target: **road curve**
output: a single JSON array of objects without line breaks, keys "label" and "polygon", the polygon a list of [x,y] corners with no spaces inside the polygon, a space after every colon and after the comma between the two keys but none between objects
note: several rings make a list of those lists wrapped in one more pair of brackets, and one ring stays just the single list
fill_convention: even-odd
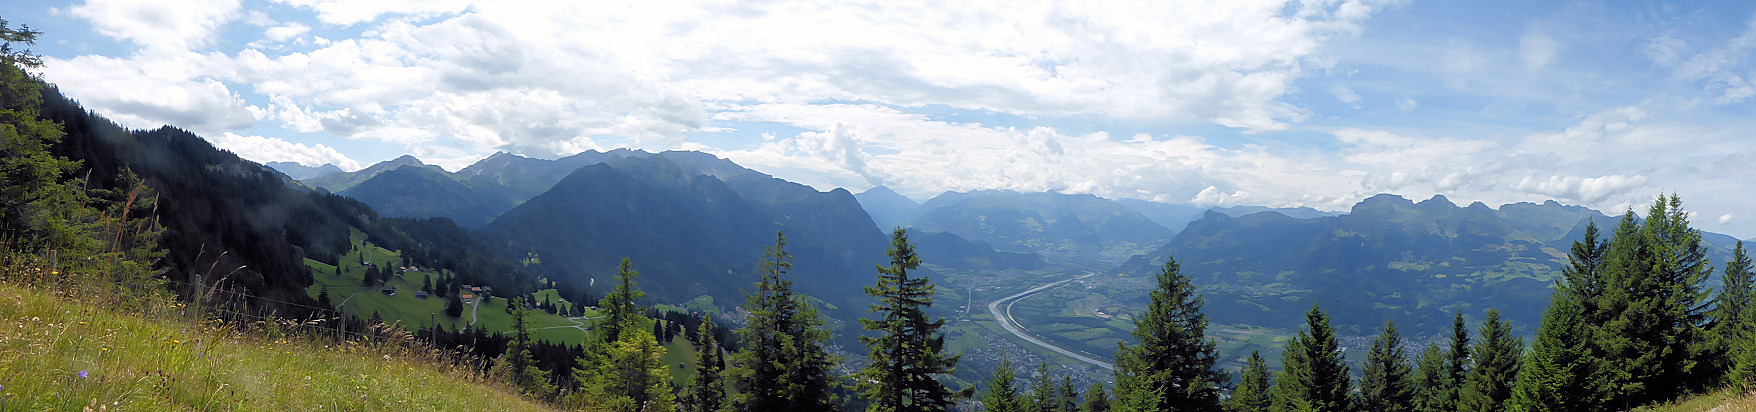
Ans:
[{"label": "road curve", "polygon": [[[988,309],[1002,327],[1011,333],[1031,343],[1072,358],[1106,369],[1114,370],[1114,365],[1056,345],[1049,343],[1030,334],[1021,327],[1010,314],[1011,307],[1018,299],[1076,280],[1096,275],[1096,272],[1088,272],[1087,274],[1072,278],[1036,286],[1021,292],[992,301],[988,305]],[[1004,311],[1000,306],[1005,305]]]}]

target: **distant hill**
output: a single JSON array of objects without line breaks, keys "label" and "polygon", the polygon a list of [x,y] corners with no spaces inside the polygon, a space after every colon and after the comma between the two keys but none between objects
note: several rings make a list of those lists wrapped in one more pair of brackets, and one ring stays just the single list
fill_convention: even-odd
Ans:
[{"label": "distant hill", "polygon": [[580,167],[628,157],[644,157],[652,155],[646,152],[626,149],[618,149],[607,152],[588,151],[553,160],[530,158],[503,152],[498,152],[456,172],[454,178],[486,193],[493,194],[514,204],[518,204],[547,191],[561,180]]},{"label": "distant hill", "polygon": [[1173,232],[1139,213],[1113,201],[1088,194],[1075,195],[1055,193],[1022,193],[1010,191],[977,191],[964,193],[948,192],[923,203],[921,215],[912,226],[922,230],[951,232],[967,239],[985,241],[1001,251],[1035,253],[1051,258],[1073,261],[1118,263],[1133,255],[1150,251],[1169,239]]},{"label": "distant hill", "polygon": [[264,165],[283,173],[295,180],[301,180],[310,179],[323,176],[332,173],[341,173],[345,171],[334,165],[327,163],[316,167],[306,166],[297,163],[289,162],[271,162]]},{"label": "distant hill", "polygon": [[900,194],[885,186],[880,185],[855,195],[861,205],[881,228],[891,228],[910,225],[921,211],[922,207],[920,203]]},{"label": "distant hill", "polygon": [[359,200],[371,206],[383,216],[390,217],[425,218],[447,217],[462,227],[478,227],[515,206],[510,200],[494,195],[492,190],[485,192],[455,180],[443,171],[436,168],[406,165],[376,175],[350,187],[339,194]]},{"label": "distant hill", "polygon": [[642,285],[651,297],[664,301],[684,301],[705,293],[727,308],[742,301],[742,291],[754,285],[756,265],[764,247],[773,244],[776,231],[785,231],[796,259],[793,273],[798,289],[838,306],[831,314],[848,320],[865,310],[853,300],[864,296],[856,285],[871,283],[873,265],[882,261],[888,242],[845,189],[823,192],[745,169],[706,154],[670,151],[659,156],[629,157],[577,169],[546,192],[505,213],[484,228],[488,232],[534,248],[552,276],[584,276],[609,281],[620,258],[629,257],[643,274]]},{"label": "distant hill", "polygon": [[301,179],[302,183],[338,193],[346,190],[379,174],[407,166],[427,168],[443,173],[445,171],[437,166],[424,164],[418,159],[409,155],[404,155],[394,159],[384,161],[354,172],[332,173],[309,179]]},{"label": "distant hill", "polygon": [[990,270],[1013,269],[1040,269],[1047,266],[1041,257],[1035,254],[996,251],[986,242],[967,240],[955,234],[946,232],[912,232],[910,238],[917,245],[917,249],[923,261],[940,266],[963,269],[983,269]]},{"label": "distant hill", "polygon": [[[1235,217],[1215,211],[1205,213],[1163,247],[1133,259],[1114,270],[1125,276],[1150,276],[1168,256],[1175,256],[1206,297],[1208,314],[1217,322],[1297,328],[1301,314],[1317,301],[1334,317],[1337,328],[1368,335],[1390,317],[1411,334],[1431,333],[1448,326],[1453,312],[1460,309],[1468,316],[1478,316],[1490,307],[1498,307],[1528,337],[1548,302],[1549,288],[1565,262],[1567,250],[1589,221],[1609,229],[1617,219],[1586,208],[1555,203],[1506,205],[1497,210],[1478,203],[1461,208],[1440,195],[1418,203],[1393,195],[1379,195],[1359,202],[1345,215],[1300,219],[1277,213],[1258,213]],[[1724,262],[1727,236],[1707,234],[1714,262]]]}]

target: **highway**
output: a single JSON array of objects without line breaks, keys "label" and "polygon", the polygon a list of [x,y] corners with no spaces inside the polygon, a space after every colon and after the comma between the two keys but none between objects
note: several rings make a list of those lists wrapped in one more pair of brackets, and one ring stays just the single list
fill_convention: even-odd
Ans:
[{"label": "highway", "polygon": [[1084,275],[1036,286],[1021,292],[992,301],[988,305],[989,311],[1005,330],[1031,343],[1069,357],[1107,369],[1114,370],[1113,364],[1049,343],[1032,335],[1016,322],[1011,315],[1012,305],[1023,298],[1069,282],[1097,275],[1097,272],[1089,272]]}]

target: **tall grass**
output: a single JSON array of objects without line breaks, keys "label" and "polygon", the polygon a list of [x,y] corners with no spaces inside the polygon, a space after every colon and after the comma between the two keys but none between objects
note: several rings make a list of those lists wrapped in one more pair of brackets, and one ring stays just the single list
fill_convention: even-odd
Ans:
[{"label": "tall grass", "polygon": [[68,278],[31,264],[32,258],[8,256],[0,281],[0,410],[76,410],[87,407],[120,410],[546,410],[546,406],[520,396],[515,389],[478,373],[479,364],[460,362],[445,352],[423,348],[401,330],[380,330],[370,334],[386,338],[342,343],[326,336],[286,332],[302,328],[287,322],[226,323],[197,320],[184,305],[170,301],[125,299],[96,289],[110,289],[86,282],[57,283]]}]

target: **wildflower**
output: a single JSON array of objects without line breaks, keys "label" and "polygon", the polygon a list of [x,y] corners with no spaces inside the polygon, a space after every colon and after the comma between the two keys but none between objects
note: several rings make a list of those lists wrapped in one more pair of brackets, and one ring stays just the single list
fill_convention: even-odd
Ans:
[{"label": "wildflower", "polygon": [[88,378],[88,370],[81,370],[78,374],[79,377],[83,379],[84,378]]}]

